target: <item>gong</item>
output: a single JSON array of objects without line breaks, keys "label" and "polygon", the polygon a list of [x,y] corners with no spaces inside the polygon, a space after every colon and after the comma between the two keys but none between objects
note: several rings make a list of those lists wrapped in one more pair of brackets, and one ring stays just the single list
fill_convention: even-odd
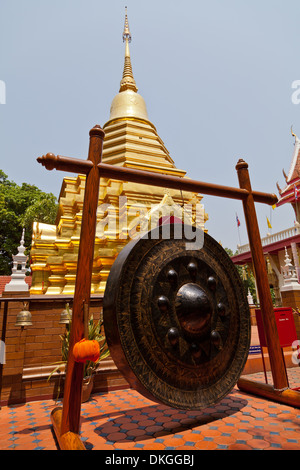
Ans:
[{"label": "gong", "polygon": [[116,258],[108,277],[103,304],[104,329],[111,355],[117,367],[123,374],[131,387],[153,401],[182,409],[200,409],[215,404],[231,391],[242,373],[249,351],[251,330],[249,309],[245,291],[238,271],[223,248],[212,237],[205,233],[203,247],[199,249],[187,249],[189,241],[184,235],[178,240],[171,225],[170,235],[167,239],[163,234],[162,227],[158,227],[145,235],[128,243]]}]

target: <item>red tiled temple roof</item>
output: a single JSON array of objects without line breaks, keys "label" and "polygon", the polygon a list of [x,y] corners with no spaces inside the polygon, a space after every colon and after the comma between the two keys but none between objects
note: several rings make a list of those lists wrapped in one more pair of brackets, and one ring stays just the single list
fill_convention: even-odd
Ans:
[{"label": "red tiled temple roof", "polygon": [[286,181],[286,185],[284,189],[279,191],[280,195],[279,200],[276,206],[280,206],[286,203],[289,203],[293,204],[297,202],[296,195],[299,202],[300,198],[300,141],[295,135],[295,147],[288,175],[284,173]]},{"label": "red tiled temple roof", "polygon": [[278,207],[286,203],[292,203],[290,204],[296,203],[296,192],[298,193],[297,197],[300,202],[300,181],[299,176],[297,179],[291,180],[291,182],[287,184],[287,186],[281,192],[279,200],[277,204],[275,205]]}]

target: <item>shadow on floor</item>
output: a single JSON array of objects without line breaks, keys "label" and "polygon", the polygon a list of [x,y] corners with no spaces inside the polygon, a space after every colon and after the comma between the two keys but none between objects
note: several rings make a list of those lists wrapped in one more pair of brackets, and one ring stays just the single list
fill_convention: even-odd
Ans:
[{"label": "shadow on floor", "polygon": [[[107,443],[114,443],[137,440],[140,441],[176,434],[187,430],[192,430],[196,427],[207,424],[232,415],[248,405],[247,401],[230,395],[214,406],[199,411],[191,410],[181,410],[168,407],[164,405],[153,405],[123,410],[100,414],[91,414],[87,417],[83,417],[81,422],[93,422],[107,420],[93,429],[94,432],[107,440]],[[87,450],[89,447],[89,442],[85,443]]]}]

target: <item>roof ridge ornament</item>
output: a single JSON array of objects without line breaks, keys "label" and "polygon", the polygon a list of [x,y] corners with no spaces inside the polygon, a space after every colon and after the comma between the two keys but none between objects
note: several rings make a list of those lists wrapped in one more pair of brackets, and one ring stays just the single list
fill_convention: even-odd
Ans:
[{"label": "roof ridge ornament", "polygon": [[293,131],[293,126],[291,126],[291,133],[292,135],[295,139],[295,143],[298,142],[299,142],[299,138],[298,137]]}]

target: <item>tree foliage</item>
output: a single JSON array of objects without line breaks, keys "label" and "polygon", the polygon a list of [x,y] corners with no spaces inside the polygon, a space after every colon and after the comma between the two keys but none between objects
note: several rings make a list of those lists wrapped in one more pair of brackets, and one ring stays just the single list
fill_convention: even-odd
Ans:
[{"label": "tree foliage", "polygon": [[28,253],[31,245],[33,221],[38,221],[44,223],[54,224],[57,212],[57,205],[55,196],[51,193],[46,193],[42,191],[36,186],[24,183],[20,186],[14,182],[9,180],[6,174],[0,169],[0,275],[11,275],[12,255],[16,255],[18,246],[19,246],[23,228],[25,228],[25,244]]},{"label": "tree foliage", "polygon": [[[249,290],[253,298],[254,303],[256,304],[257,302],[257,297],[256,292],[255,281],[253,273],[249,270],[245,271],[246,275],[246,278],[244,278],[242,266],[238,265],[235,265],[239,273],[243,283],[246,294],[247,295]],[[230,258],[236,254],[237,254],[237,252],[235,253],[230,249],[229,248],[225,248],[225,250],[230,257]]]}]

